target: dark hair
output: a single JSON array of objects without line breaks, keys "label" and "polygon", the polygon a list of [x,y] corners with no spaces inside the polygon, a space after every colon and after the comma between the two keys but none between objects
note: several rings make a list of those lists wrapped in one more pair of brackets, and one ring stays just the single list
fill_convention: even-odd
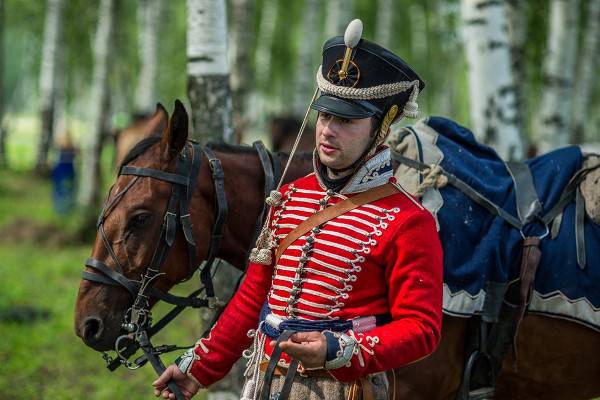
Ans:
[{"label": "dark hair", "polygon": [[380,127],[381,123],[380,119],[374,116],[372,116],[371,119],[371,129],[370,136],[372,137],[376,136]]}]

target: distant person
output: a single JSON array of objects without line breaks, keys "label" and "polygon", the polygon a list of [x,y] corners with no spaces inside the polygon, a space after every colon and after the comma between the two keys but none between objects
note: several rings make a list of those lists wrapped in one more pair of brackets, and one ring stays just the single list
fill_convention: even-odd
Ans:
[{"label": "distant person", "polygon": [[53,196],[53,205],[55,212],[62,215],[70,212],[73,208],[75,204],[76,188],[76,176],[74,162],[77,150],[72,141],[71,136],[68,131],[62,135],[57,139],[58,154],[58,158],[52,170]]}]

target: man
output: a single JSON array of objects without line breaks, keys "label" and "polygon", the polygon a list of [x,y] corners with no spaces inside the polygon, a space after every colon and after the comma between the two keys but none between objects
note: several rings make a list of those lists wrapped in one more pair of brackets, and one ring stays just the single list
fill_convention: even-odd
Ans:
[{"label": "man", "polygon": [[283,187],[269,202],[272,207],[266,230],[269,246],[254,251],[243,283],[209,335],[186,353],[177,366],[171,365],[154,384],[156,396],[175,398],[164,386],[171,377],[178,383],[187,398],[225,376],[244,350],[254,342],[253,350],[243,352],[249,358],[243,399],[359,398],[362,392],[377,399],[388,397],[388,383],[383,372],[418,360],[432,353],[440,339],[442,295],[442,259],[441,248],[432,216],[394,181],[389,148],[382,145],[391,124],[403,116],[416,114],[416,97],[424,84],[410,67],[397,56],[375,44],[361,38],[362,22],[354,20],[343,37],[335,37],[326,42],[323,49],[323,62],[316,79],[322,95],[310,105],[319,112],[316,126],[316,148],[314,154],[314,173]]}]

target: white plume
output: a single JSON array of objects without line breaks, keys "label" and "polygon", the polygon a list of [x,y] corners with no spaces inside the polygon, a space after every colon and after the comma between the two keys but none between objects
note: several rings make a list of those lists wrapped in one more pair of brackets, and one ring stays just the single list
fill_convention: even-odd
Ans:
[{"label": "white plume", "polygon": [[361,38],[363,29],[363,22],[359,19],[354,19],[349,23],[344,35],[344,41],[346,46],[350,48],[354,48],[358,43]]}]

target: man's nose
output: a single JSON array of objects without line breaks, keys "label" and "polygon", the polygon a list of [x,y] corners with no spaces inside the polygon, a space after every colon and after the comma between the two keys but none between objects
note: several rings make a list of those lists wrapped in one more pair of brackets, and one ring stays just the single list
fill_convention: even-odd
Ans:
[{"label": "man's nose", "polygon": [[333,122],[333,118],[325,123],[323,128],[322,133],[325,136],[335,136],[337,133],[337,125]]}]

